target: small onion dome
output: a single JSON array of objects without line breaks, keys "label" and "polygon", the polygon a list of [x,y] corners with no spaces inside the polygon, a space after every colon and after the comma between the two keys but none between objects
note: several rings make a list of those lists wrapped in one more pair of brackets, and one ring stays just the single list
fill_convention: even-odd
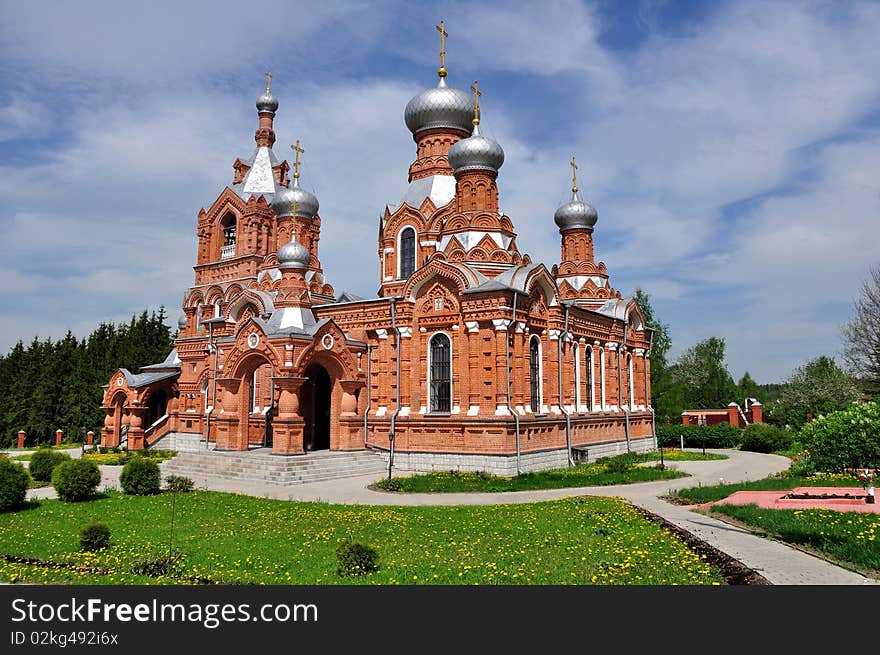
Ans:
[{"label": "small onion dome", "polygon": [[290,242],[281,247],[277,254],[280,269],[303,269],[307,268],[310,262],[310,253],[304,246],[297,241],[294,235]]},{"label": "small onion dome", "polygon": [[473,136],[458,141],[451,147],[448,153],[448,161],[454,172],[469,170],[489,170],[497,172],[504,162],[504,153],[501,147],[495,140],[482,136],[479,131],[479,124],[473,126]]},{"label": "small onion dome", "polygon": [[313,219],[318,212],[319,206],[318,200],[314,194],[304,190],[300,187],[298,178],[294,178],[293,184],[289,187],[281,187],[273,194],[272,207],[277,217],[284,217],[293,215],[295,201],[296,216],[309,219]]},{"label": "small onion dome", "polygon": [[186,327],[187,323],[186,315],[182,315],[179,319],[178,321],[178,325],[179,331],[183,331]]},{"label": "small onion dome", "polygon": [[268,112],[274,114],[278,108],[278,100],[267,91],[257,99],[256,104],[259,113]]},{"label": "small onion dome", "polygon": [[434,128],[451,128],[471,133],[471,123],[474,113],[474,100],[470,95],[463,91],[446,86],[445,78],[441,77],[437,87],[425,90],[411,99],[406,107],[404,116],[407,127],[414,135],[423,130]]},{"label": "small onion dome", "polygon": [[554,220],[559,229],[563,230],[577,228],[588,228],[592,229],[597,221],[598,215],[596,209],[586,202],[580,199],[577,191],[573,191],[571,201],[559,207],[554,214]]}]

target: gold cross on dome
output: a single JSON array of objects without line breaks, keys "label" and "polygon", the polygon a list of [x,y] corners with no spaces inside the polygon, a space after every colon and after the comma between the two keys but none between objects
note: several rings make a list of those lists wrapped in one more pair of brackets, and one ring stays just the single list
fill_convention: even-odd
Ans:
[{"label": "gold cross on dome", "polygon": [[570,165],[572,169],[572,190],[575,194],[578,191],[577,184],[576,172],[578,168],[574,155],[571,160]]},{"label": "gold cross on dome", "polygon": [[301,164],[300,159],[300,154],[305,152],[303,148],[301,148],[299,139],[297,139],[296,144],[289,147],[295,152],[294,173],[294,178],[297,179],[299,178],[299,169]]},{"label": "gold cross on dome", "polygon": [[270,95],[271,80],[272,76],[271,72],[266,72],[266,95]]},{"label": "gold cross on dome", "polygon": [[474,118],[474,125],[479,124],[479,99],[483,94],[478,88],[478,81],[475,81],[473,85],[469,88],[474,94],[475,99]]},{"label": "gold cross on dome", "polygon": [[445,23],[442,19],[440,23],[441,24],[434,26],[440,34],[440,40],[441,44],[440,49],[440,60],[441,64],[438,73],[441,77],[445,77],[446,73],[445,64],[445,37],[449,36],[445,29]]}]

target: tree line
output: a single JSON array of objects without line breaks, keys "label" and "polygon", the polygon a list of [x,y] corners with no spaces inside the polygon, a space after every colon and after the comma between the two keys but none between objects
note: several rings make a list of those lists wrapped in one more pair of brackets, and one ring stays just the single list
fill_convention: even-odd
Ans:
[{"label": "tree line", "polygon": [[18,430],[26,431],[26,444],[44,443],[54,439],[55,429],[63,429],[66,440],[80,441],[90,429],[98,435],[105,415],[101,409],[103,388],[114,371],[122,367],[136,373],[142,366],[163,361],[173,346],[174,335],[165,322],[168,317],[163,306],[158,312],[143,312],[126,323],[103,322],[86,338],[79,340],[70,331],[60,340],[34,338],[27,346],[20,340],[5,356],[0,356],[0,446],[7,447],[16,443]]},{"label": "tree line", "polygon": [[635,297],[644,315],[646,326],[653,330],[650,365],[653,405],[659,423],[679,423],[682,411],[686,409],[711,409],[724,408],[731,402],[743,403],[746,398],[755,398],[764,405],[765,421],[797,428],[817,416],[841,409],[858,400],[880,398],[880,331],[876,328],[880,321],[880,265],[871,269],[853,305],[853,316],[841,328],[844,369],[831,356],[819,356],[794,369],[783,383],[758,384],[747,371],[737,383],[729,373],[725,359],[725,342],[723,338],[710,337],[690,347],[671,363],[666,359],[672,344],[668,326],[657,319],[647,293],[640,289],[636,290]]}]

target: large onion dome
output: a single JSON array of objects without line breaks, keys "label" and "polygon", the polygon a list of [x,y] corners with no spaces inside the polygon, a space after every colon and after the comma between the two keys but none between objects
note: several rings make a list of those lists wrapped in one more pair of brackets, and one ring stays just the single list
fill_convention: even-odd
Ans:
[{"label": "large onion dome", "polygon": [[275,113],[279,107],[278,100],[267,90],[256,100],[256,107],[260,113],[264,112]]},{"label": "large onion dome", "polygon": [[451,147],[448,153],[448,161],[454,172],[469,170],[489,170],[497,172],[504,162],[504,152],[500,145],[494,140],[481,135],[477,123],[473,128],[472,136],[458,141]]},{"label": "large onion dome", "polygon": [[272,198],[272,207],[277,217],[293,216],[294,201],[296,216],[309,219],[313,219],[318,212],[319,202],[315,195],[302,189],[299,185],[299,180],[295,177],[290,187],[279,187]]},{"label": "large onion dome", "polygon": [[307,248],[297,241],[294,234],[290,242],[281,247],[277,254],[280,269],[303,269],[307,268],[310,262],[310,254]]},{"label": "large onion dome", "polygon": [[561,232],[563,230],[579,228],[587,228],[592,229],[597,221],[598,216],[597,210],[588,203],[581,200],[575,187],[572,192],[572,197],[571,201],[559,207],[554,214],[554,220]]},{"label": "large onion dome", "polygon": [[425,90],[411,99],[406,107],[404,116],[407,127],[414,135],[421,131],[434,128],[443,128],[460,130],[471,133],[471,120],[474,114],[474,100],[468,93],[447,86],[445,79],[441,77],[437,87]]}]

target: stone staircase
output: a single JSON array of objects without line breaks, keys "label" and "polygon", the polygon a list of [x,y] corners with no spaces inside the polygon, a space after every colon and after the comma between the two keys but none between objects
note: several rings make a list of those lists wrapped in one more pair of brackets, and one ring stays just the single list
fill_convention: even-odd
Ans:
[{"label": "stone staircase", "polygon": [[388,469],[384,457],[377,452],[368,450],[344,452],[336,451],[319,451],[303,455],[285,456],[272,455],[270,449],[258,449],[245,452],[187,452],[183,451],[173,458],[161,463],[162,475],[181,475],[197,480],[206,477],[284,485],[292,485],[372,474],[378,479]]}]

